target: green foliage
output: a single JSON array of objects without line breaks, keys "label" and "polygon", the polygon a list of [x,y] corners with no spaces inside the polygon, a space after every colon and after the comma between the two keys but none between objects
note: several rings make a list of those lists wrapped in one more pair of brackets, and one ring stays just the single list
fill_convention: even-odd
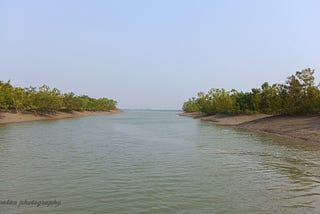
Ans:
[{"label": "green foliage", "polygon": [[209,90],[207,98],[208,105],[210,106],[210,112],[205,112],[208,113],[212,114],[221,113],[231,113],[235,111],[236,109],[235,100],[233,95],[232,92],[227,91],[224,89],[213,89]]},{"label": "green foliage", "polygon": [[304,70],[296,72],[296,75],[293,75],[287,78],[286,85],[282,86],[280,95],[282,99],[283,103],[282,113],[291,115],[298,114],[316,114],[320,112],[319,93],[319,87],[314,86],[314,70],[309,68]]},{"label": "green foliage", "polygon": [[35,110],[43,112],[48,112],[57,111],[62,109],[62,106],[63,100],[59,90],[55,88],[51,90],[50,89],[47,85],[44,85],[40,87],[38,92],[36,93],[33,101],[36,108]]},{"label": "green foliage", "polygon": [[193,98],[184,103],[183,108],[184,112],[189,112],[198,111],[209,114],[225,113],[230,114],[248,114],[255,113],[278,114],[287,114],[291,115],[302,114],[320,114],[320,93],[319,86],[314,86],[314,70],[308,68],[301,71],[297,71],[295,75],[288,77],[285,84],[275,84],[271,85],[266,82],[262,84],[261,88],[254,88],[249,92],[239,92],[235,90],[227,91],[224,89],[212,89],[207,92],[209,93],[199,92],[197,98]]},{"label": "green foliage", "polygon": [[6,110],[13,107],[13,95],[12,97],[13,92],[13,88],[9,81],[5,83],[5,82],[0,81],[0,109],[2,109]]},{"label": "green foliage", "polygon": [[188,100],[188,101],[183,104],[183,108],[182,106],[183,111],[188,112],[198,112],[200,111],[200,107],[195,97],[192,97],[194,98]]},{"label": "green foliage", "polygon": [[10,81],[6,82],[0,81],[0,110],[15,110],[16,112],[23,111],[34,111],[46,113],[57,111],[70,111],[74,110],[81,111],[87,110],[91,111],[106,110],[115,110],[117,102],[113,100],[105,98],[100,98],[96,99],[85,95],[81,96],[77,96],[72,92],[63,94],[56,88],[51,89],[46,85],[41,86],[38,90],[33,87],[26,88],[14,87],[10,84]]}]

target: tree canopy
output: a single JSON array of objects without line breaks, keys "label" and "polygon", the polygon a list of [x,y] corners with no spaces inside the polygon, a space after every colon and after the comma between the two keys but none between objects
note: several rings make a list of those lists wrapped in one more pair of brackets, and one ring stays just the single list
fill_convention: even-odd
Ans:
[{"label": "tree canopy", "polygon": [[116,109],[117,102],[111,99],[105,98],[92,98],[86,95],[77,96],[73,92],[67,93],[62,94],[59,89],[56,88],[50,89],[50,86],[44,85],[38,88],[32,87],[27,88],[15,87],[10,84],[10,81],[4,82],[0,80],[0,110],[13,110],[19,112],[34,111],[39,112],[48,113],[56,111],[70,111],[74,110],[79,111],[85,111],[112,110]]},{"label": "tree canopy", "polygon": [[320,114],[320,87],[315,85],[314,70],[309,68],[300,71],[297,71],[295,75],[289,76],[284,84],[275,84],[271,85],[267,82],[263,83],[260,88],[254,88],[249,92],[236,91],[236,90],[227,91],[224,89],[210,89],[207,93],[199,92],[197,98],[193,97],[184,103],[182,109],[186,112],[197,112],[197,111],[209,114],[225,113],[230,114],[249,114],[255,113],[278,114],[294,115],[303,114]]}]

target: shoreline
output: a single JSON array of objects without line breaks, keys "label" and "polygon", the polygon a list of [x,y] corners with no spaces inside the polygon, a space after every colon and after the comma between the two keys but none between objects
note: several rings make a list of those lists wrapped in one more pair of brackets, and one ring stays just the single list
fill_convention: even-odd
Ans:
[{"label": "shoreline", "polygon": [[0,112],[0,124],[17,123],[21,122],[34,121],[48,120],[61,119],[72,118],[88,116],[103,115],[108,115],[124,113],[124,111],[122,110],[112,110],[108,111],[76,111],[66,112],[58,111],[53,113],[45,114],[36,114],[32,112],[20,113],[21,112],[16,113],[8,112]]},{"label": "shoreline", "polygon": [[307,142],[314,143],[320,143],[320,116],[292,116],[270,115],[264,114],[242,115],[238,115],[234,116],[226,115],[221,114],[208,116],[202,113],[183,113],[179,116],[184,116],[205,121],[213,122],[220,125],[230,125],[235,127],[253,131],[257,132],[270,134],[278,136],[300,140]]}]

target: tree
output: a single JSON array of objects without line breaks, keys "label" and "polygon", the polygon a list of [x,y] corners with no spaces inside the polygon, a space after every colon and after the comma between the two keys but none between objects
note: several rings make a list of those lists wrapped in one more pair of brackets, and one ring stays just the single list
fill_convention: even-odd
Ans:
[{"label": "tree", "polygon": [[23,88],[15,87],[11,89],[12,102],[12,106],[15,110],[17,112],[21,111],[25,111],[26,108],[25,103],[26,93],[24,89]]},{"label": "tree", "polygon": [[281,107],[281,101],[279,95],[278,97],[277,89],[278,85],[277,84],[269,85],[268,82],[265,82],[261,87],[261,93],[260,110],[261,112],[269,114],[273,113],[277,113]]},{"label": "tree", "polygon": [[40,87],[38,92],[35,95],[35,99],[34,101],[36,110],[40,111],[41,112],[47,113],[60,110],[62,107],[62,105],[63,101],[61,95],[60,97],[60,92],[59,90],[55,88],[51,90],[50,90],[49,86],[45,85],[44,85]]},{"label": "tree", "polygon": [[63,110],[70,111],[75,110],[79,111],[83,111],[83,105],[82,100],[77,97],[73,92],[69,92],[71,93],[66,93],[64,94],[62,100],[63,98]]},{"label": "tree", "polygon": [[317,109],[318,103],[318,98],[319,88],[314,85],[314,70],[308,68],[301,71],[297,71],[295,75],[291,75],[287,80],[285,85],[283,86],[282,93],[283,105],[284,109],[283,113],[288,114],[310,114],[315,113],[320,110]]},{"label": "tree", "polygon": [[7,110],[12,109],[13,105],[12,92],[13,88],[9,80],[8,82],[4,82],[0,81],[0,109]]},{"label": "tree", "polygon": [[192,98],[188,100],[188,101],[184,103],[182,109],[184,110],[182,111],[189,112],[198,112],[200,111],[200,107],[198,103],[198,100],[194,97],[192,97]]}]

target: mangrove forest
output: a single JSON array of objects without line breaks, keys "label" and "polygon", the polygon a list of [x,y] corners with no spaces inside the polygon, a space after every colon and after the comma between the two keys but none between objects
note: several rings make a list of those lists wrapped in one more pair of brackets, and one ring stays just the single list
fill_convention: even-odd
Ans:
[{"label": "mangrove forest", "polygon": [[289,76],[284,84],[273,84],[271,85],[267,82],[263,83],[260,88],[254,88],[249,92],[244,92],[233,89],[229,91],[215,88],[209,90],[207,93],[199,92],[197,97],[194,97],[185,102],[182,107],[185,112],[202,112],[208,114],[215,114],[219,113],[232,114],[247,114],[260,113],[271,114],[294,115],[320,114],[320,92],[319,85],[315,85],[314,69],[307,68],[301,71],[297,71],[294,75]]},{"label": "mangrove forest", "polygon": [[19,87],[15,87],[10,84],[10,81],[4,82],[0,80],[0,110],[5,111],[26,112],[30,111],[42,113],[49,113],[57,111],[102,111],[115,110],[117,102],[111,99],[105,98],[93,98],[86,95],[77,96],[73,92],[67,93],[61,93],[59,89],[56,88],[50,89],[50,86],[44,85],[38,88],[34,87],[23,88]]}]

